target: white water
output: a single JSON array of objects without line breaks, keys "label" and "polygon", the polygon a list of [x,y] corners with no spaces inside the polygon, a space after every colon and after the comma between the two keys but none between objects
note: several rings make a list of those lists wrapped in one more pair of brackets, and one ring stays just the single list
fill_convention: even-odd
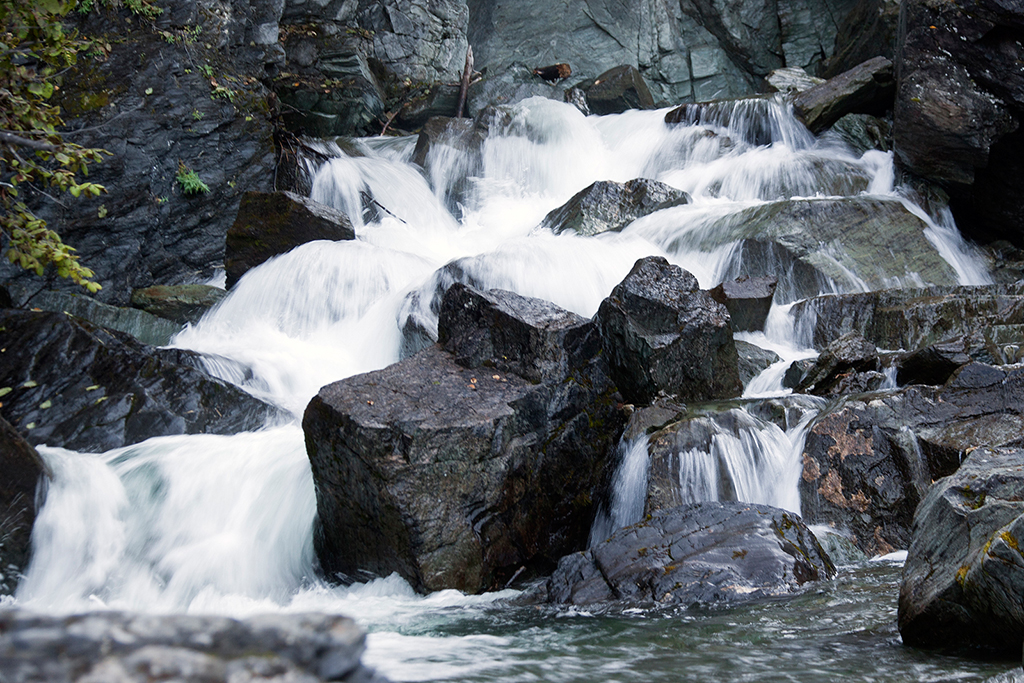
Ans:
[{"label": "white water", "polygon": [[[485,141],[478,166],[461,162],[457,152],[441,147],[427,164],[436,175],[432,186],[407,162],[413,141],[363,141],[364,158],[339,158],[318,169],[313,196],[349,211],[358,229],[355,242],[307,244],[246,274],[221,305],[175,339],[175,345],[208,354],[210,370],[281,407],[296,419],[321,385],[399,360],[403,326],[412,315],[428,330],[437,328],[430,304],[439,287],[460,280],[543,298],[589,317],[639,257],[658,254],[694,273],[703,287],[712,287],[740,258],[730,244],[705,252],[683,249],[680,237],[710,219],[769,200],[833,194],[843,177],[853,178],[872,193],[893,196],[891,158],[874,152],[858,158],[845,149],[819,145],[779,104],[759,104],[772,129],[774,144],[759,147],[746,142],[740,116],[730,125],[665,126],[662,111],[585,118],[570,106],[537,98],[515,106],[509,123]],[[16,605],[62,614],[101,608],[242,615],[271,610],[349,612],[373,630],[368,660],[399,680],[438,679],[473,665],[467,653],[496,651],[499,641],[399,636],[403,623],[429,621],[435,608],[486,604],[500,596],[469,596],[448,592],[422,597],[395,576],[347,588],[329,587],[317,578],[311,538],[315,499],[300,428],[294,421],[247,435],[162,437],[100,455],[41,448],[55,475],[34,533],[35,556],[16,594]],[[639,176],[658,179],[692,194],[692,204],[658,212],[615,234],[584,238],[536,230],[544,215],[596,180],[628,180]],[[730,469],[739,494],[797,510],[792,463],[798,433],[764,427],[734,437],[723,435],[713,459],[716,467]],[[779,306],[768,329],[755,343],[787,350],[790,358],[806,353]],[[986,274],[945,228],[934,231],[964,283],[984,280]],[[384,207],[377,220],[362,220],[363,192]],[[612,513],[616,524],[635,518],[636,500],[624,513]],[[435,664],[414,671],[403,663],[419,657]],[[629,475],[638,491],[646,472],[635,465]],[[446,208],[456,186],[464,188],[454,212]],[[743,458],[767,464],[758,474],[740,462]],[[473,178],[456,177],[458,168],[478,168]],[[790,452],[781,461],[768,453],[772,448]],[[823,281],[821,291],[833,291],[841,285]],[[774,379],[758,391],[773,392]],[[679,483],[699,489],[698,479]]]}]

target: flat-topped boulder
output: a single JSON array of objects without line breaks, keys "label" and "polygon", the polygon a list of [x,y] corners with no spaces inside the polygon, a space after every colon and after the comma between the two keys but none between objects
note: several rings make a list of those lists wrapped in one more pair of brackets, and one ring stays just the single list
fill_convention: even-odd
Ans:
[{"label": "flat-topped boulder", "polygon": [[557,234],[570,231],[586,236],[621,230],[636,219],[665,207],[686,204],[690,199],[687,193],[655,180],[640,178],[621,183],[612,181],[598,181],[580,191],[565,204],[549,212],[540,226],[550,229]]},{"label": "flat-topped boulder", "polygon": [[615,390],[607,376],[593,324],[552,304],[502,291],[481,292],[454,285],[442,302],[439,337],[443,342],[382,370],[353,377],[325,386],[307,407],[303,423],[317,494],[318,515],[317,554],[327,575],[343,580],[364,571],[382,576],[397,571],[420,591],[454,588],[470,593],[503,586],[523,566],[532,574],[549,572],[561,556],[585,545],[598,500],[608,484],[607,461],[625,420]]},{"label": "flat-topped boulder", "polygon": [[547,583],[548,601],[560,604],[589,605],[614,602],[627,606],[701,606],[738,603],[792,593],[808,582],[834,578],[836,571],[830,559],[798,515],[768,506],[733,502],[703,502],[657,511],[642,522],[619,530],[608,539],[590,549],[564,557]]}]

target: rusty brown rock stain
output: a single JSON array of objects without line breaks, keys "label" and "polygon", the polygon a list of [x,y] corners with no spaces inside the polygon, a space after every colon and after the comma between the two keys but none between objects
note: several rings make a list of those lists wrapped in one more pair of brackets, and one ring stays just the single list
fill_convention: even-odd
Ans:
[{"label": "rusty brown rock stain", "polygon": [[805,482],[812,482],[820,478],[821,474],[820,467],[817,461],[806,453],[803,453],[803,470],[802,477]]},{"label": "rusty brown rock stain", "polygon": [[825,477],[818,489],[818,493],[824,497],[829,502],[838,507],[845,508],[849,505],[842,491],[842,483],[836,471],[830,470]]},{"label": "rusty brown rock stain", "polygon": [[833,439],[834,444],[828,448],[828,454],[832,457],[839,457],[841,462],[848,456],[869,454],[874,450],[871,436],[865,437],[862,430],[851,429],[850,424],[855,416],[849,408],[841,411],[827,416],[815,425],[814,431],[819,434],[827,435]]},{"label": "rusty brown rock stain", "polygon": [[874,531],[873,538],[876,553],[880,555],[888,554],[894,552],[895,548],[885,540],[881,533],[881,526],[876,526]]}]

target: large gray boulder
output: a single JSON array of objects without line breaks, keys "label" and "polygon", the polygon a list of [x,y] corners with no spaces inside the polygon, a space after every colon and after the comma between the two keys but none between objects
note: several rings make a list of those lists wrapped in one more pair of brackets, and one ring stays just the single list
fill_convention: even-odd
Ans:
[{"label": "large gray boulder", "polygon": [[0,417],[0,595],[11,595],[16,588],[21,574],[27,566],[30,555],[32,530],[38,508],[45,496],[46,486],[51,475],[49,469],[36,450],[4,419]]},{"label": "large gray boulder", "polygon": [[482,292],[453,284],[442,303],[438,334],[444,346],[434,345],[388,368],[327,385],[310,403],[302,420],[317,493],[318,519],[317,552],[324,571],[342,580],[363,570],[384,576],[396,570],[419,590],[454,588],[472,593],[503,586],[522,566],[531,574],[549,572],[559,557],[585,545],[597,501],[606,487],[608,455],[618,439],[624,417],[598,351],[601,346],[592,323],[549,303],[499,291]]},{"label": "large gray boulder", "polygon": [[387,683],[385,679],[360,663],[365,647],[365,633],[348,617],[320,614],[281,614],[257,616],[239,620],[224,617],[183,615],[165,616],[102,612],[69,616],[43,616],[16,610],[0,611],[0,667],[10,679],[27,683],[88,682],[147,683],[154,680],[199,681],[210,683],[275,680],[314,683],[322,681],[343,681],[349,683]]},{"label": "large gray boulder", "polygon": [[705,606],[737,603],[792,593],[808,582],[831,579],[837,573],[830,559],[797,515],[767,506],[741,503],[704,502],[657,511],[642,522],[615,532],[611,537],[591,549],[562,558],[547,585],[548,601],[561,604],[590,605],[615,601],[623,605],[664,605]]},{"label": "large gray boulder", "polygon": [[596,317],[612,376],[627,402],[647,404],[661,392],[674,395],[684,401],[726,398],[739,395],[742,390],[737,367],[738,359],[726,308],[699,289],[696,277],[660,257],[649,257],[638,261],[628,275],[601,304]]},{"label": "large gray boulder", "polygon": [[819,133],[831,126],[846,114],[881,114],[892,106],[895,84],[892,61],[879,55],[863,63],[795,96],[793,103],[795,112],[813,133]]},{"label": "large gray boulder", "polygon": [[904,644],[916,647],[966,649],[971,648],[1015,659],[1019,658],[1024,632],[1024,561],[1021,550],[1024,527],[1024,453],[1018,449],[973,449],[956,473],[935,483],[914,516],[913,536],[903,574],[899,597],[898,624]]},{"label": "large gray boulder", "polygon": [[674,206],[688,203],[689,195],[685,192],[654,180],[639,178],[622,183],[611,181],[598,181],[580,191],[565,204],[549,212],[541,223],[541,227],[550,229],[557,234],[572,230],[580,235],[589,236],[611,231],[620,231],[634,220],[654,212],[665,206]]},{"label": "large gray boulder", "polygon": [[1021,246],[1020,216],[1024,210],[1024,83],[1020,65],[1024,57],[1024,5],[1003,0],[974,0],[952,4],[938,0],[909,0],[902,5],[897,54],[897,93],[894,111],[894,138],[897,161],[908,171],[943,185],[952,197],[951,209],[963,234],[982,243],[1004,238]]},{"label": "large gray boulder", "polygon": [[0,365],[0,388],[11,389],[3,398],[0,412],[31,444],[42,444],[98,453],[167,434],[219,433],[228,434],[260,428],[279,411],[235,387],[204,372],[200,355],[185,350],[149,348],[125,333],[101,328],[66,314],[5,309],[0,312]]}]

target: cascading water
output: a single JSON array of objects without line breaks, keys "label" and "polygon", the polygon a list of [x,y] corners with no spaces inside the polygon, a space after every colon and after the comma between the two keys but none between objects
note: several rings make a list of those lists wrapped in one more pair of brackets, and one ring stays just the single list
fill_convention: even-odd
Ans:
[{"label": "cascading water", "polygon": [[[695,274],[704,288],[744,269],[743,250],[729,242],[702,249],[692,237],[716,219],[779,199],[868,193],[893,200],[891,157],[877,152],[857,157],[844,147],[814,139],[780,102],[763,100],[731,114],[667,126],[664,110],[587,118],[569,105],[533,98],[507,109],[476,152],[440,143],[427,157],[430,182],[410,162],[414,139],[357,141],[362,156],[338,156],[317,168],[312,196],[349,213],[358,232],[356,241],[305,245],[249,271],[215,310],[174,339],[174,345],[204,353],[209,370],[283,409],[290,417],[257,433],[162,437],[100,455],[41,448],[55,475],[33,534],[34,557],[12,603],[16,607],[64,613],[109,608],[156,612],[195,612],[240,615],[273,610],[350,612],[372,630],[368,660],[396,679],[588,680],[617,677],[620,664],[577,647],[578,631],[526,616],[519,627],[483,607],[510,593],[473,597],[447,591],[421,598],[396,576],[341,589],[318,580],[311,540],[316,501],[298,419],[310,397],[325,383],[385,366],[414,349],[410,328],[418,330],[420,346],[436,333],[437,303],[442,289],[456,280],[542,298],[589,317],[639,257],[661,255]],[[659,180],[691,194],[692,203],[658,211],[617,232],[586,238],[536,228],[547,213],[596,180],[626,181],[640,176]],[[729,469],[736,494],[796,509],[791,462],[777,463],[778,482],[770,484],[732,456],[745,448],[754,460],[772,463],[764,438],[784,450],[797,448],[799,425],[786,431],[762,425],[718,441],[715,468]],[[767,330],[750,341],[807,356],[779,305]],[[987,276],[961,243],[937,236],[963,283],[981,282]],[[632,490],[643,492],[647,450],[634,443],[627,449]],[[640,493],[620,496],[607,529],[635,520]],[[820,280],[819,292],[850,288],[858,273],[846,281]],[[561,652],[550,660],[531,638]],[[625,667],[638,659],[613,645]],[[492,628],[516,635],[482,636],[475,631]],[[773,394],[776,378],[755,391]],[[792,263],[776,270],[783,282]]]}]

